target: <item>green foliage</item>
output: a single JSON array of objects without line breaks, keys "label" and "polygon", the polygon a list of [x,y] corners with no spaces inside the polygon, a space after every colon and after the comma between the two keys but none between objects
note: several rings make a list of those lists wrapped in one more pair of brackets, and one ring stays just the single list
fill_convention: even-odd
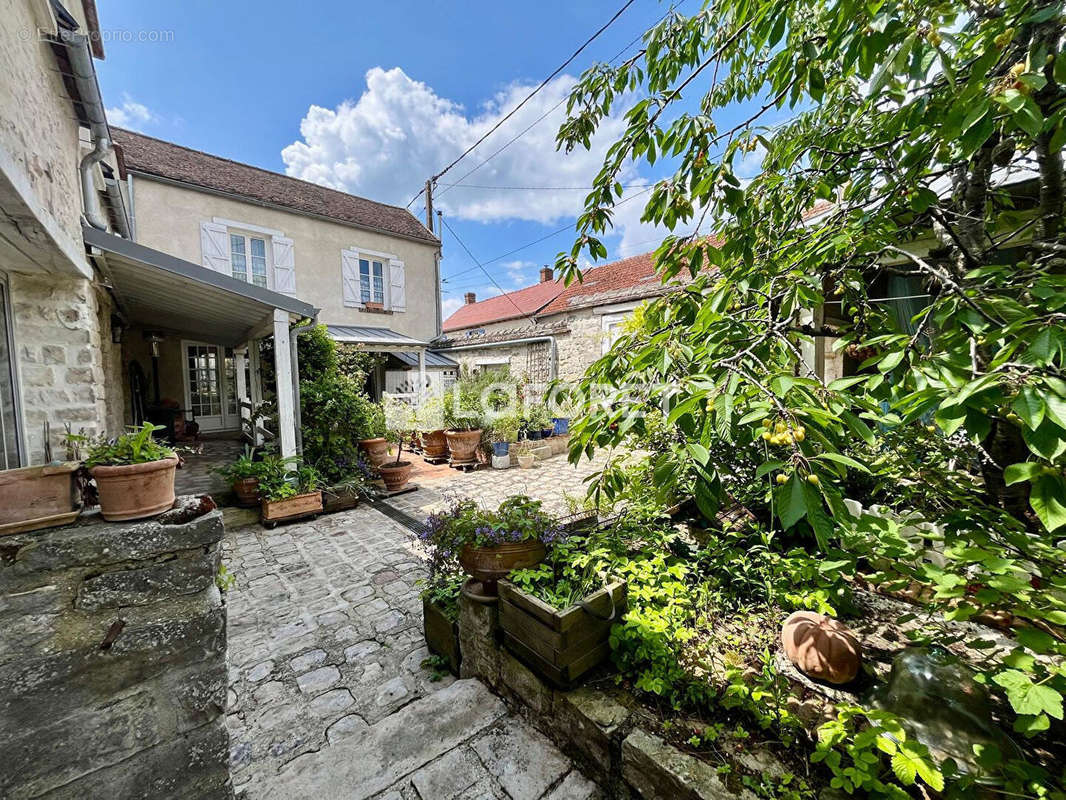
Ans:
[{"label": "green foliage", "polygon": [[89,442],[88,453],[85,462],[86,467],[91,468],[97,466],[114,466],[147,463],[174,457],[175,451],[154,438],[154,433],[164,428],[146,421],[140,428],[133,428],[113,439],[102,438]]},{"label": "green foliage", "polygon": [[450,665],[447,659],[439,655],[432,654],[420,662],[421,667],[431,672],[430,678],[431,682],[437,682],[450,675]]},{"label": "green foliage", "polygon": [[269,455],[263,459],[261,471],[259,475],[259,489],[261,498],[272,501],[283,500],[297,495],[311,492],[323,487],[323,479],[316,468],[294,457],[285,459],[275,455]]},{"label": "green foliage", "polygon": [[505,543],[540,541],[550,544],[560,535],[557,520],[542,510],[542,502],[523,495],[514,495],[504,500],[495,511],[484,510],[471,500],[457,500],[446,510],[431,515],[427,518],[419,535],[420,539],[438,550],[447,558],[454,556],[465,546],[492,547]]},{"label": "green foliage", "polygon": [[232,463],[215,469],[214,471],[230,484],[242,479],[258,478],[263,469],[262,462],[255,459],[255,448],[246,446],[244,452]]},{"label": "green foliage", "polygon": [[468,576],[459,569],[457,561],[453,558],[449,558],[445,564],[443,560],[432,562],[431,575],[422,585],[420,594],[421,598],[438,607],[451,622],[457,622],[459,617],[459,598]]}]

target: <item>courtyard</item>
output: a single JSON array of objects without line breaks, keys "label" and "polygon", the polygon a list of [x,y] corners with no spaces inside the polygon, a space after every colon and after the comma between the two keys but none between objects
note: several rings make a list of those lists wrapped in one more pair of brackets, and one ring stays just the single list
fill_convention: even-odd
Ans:
[{"label": "courtyard", "polygon": [[602,464],[602,456],[574,468],[561,455],[527,470],[479,471],[467,474],[427,467],[416,479],[422,488],[382,503],[270,530],[254,525],[227,531],[222,559],[234,583],[226,595],[229,619],[229,687],[227,722],[231,737],[231,765],[235,789],[242,798],[333,797],[433,800],[468,798],[584,800],[601,794],[552,743],[519,718],[479,682],[440,675],[422,664],[429,655],[424,643],[418,581],[425,575],[423,556],[412,529],[428,511],[452,496],[469,496],[488,506],[513,493],[529,493],[559,513],[566,513],[568,495],[583,495],[584,478]]}]

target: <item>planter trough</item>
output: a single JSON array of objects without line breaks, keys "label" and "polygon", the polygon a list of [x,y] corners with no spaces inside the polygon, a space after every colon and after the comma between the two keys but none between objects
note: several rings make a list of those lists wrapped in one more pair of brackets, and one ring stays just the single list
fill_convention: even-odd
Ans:
[{"label": "planter trough", "polygon": [[452,673],[458,677],[460,664],[459,629],[458,622],[450,620],[441,608],[428,600],[423,598],[424,633],[428,649],[432,652],[446,659]]},{"label": "planter trough", "polygon": [[79,466],[79,462],[65,462],[59,464],[29,467],[0,471],[0,535],[9,534],[63,525],[73,521],[79,513],[74,487],[74,475]]},{"label": "planter trough", "polygon": [[315,516],[323,511],[322,493],[320,490],[274,501],[263,499],[261,506],[261,521],[268,527],[274,527],[280,522],[301,519]]},{"label": "planter trough", "polygon": [[626,582],[615,582],[588,597],[582,603],[560,611],[521,591],[507,580],[500,580],[499,585],[499,620],[505,646],[531,669],[557,688],[568,689],[582,676],[610,656],[609,633],[612,625],[620,620],[626,605]]}]

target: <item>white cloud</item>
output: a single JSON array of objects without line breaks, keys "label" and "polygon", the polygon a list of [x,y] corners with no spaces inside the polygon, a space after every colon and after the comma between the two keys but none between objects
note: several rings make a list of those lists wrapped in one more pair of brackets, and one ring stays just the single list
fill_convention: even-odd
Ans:
[{"label": "white cloud", "polygon": [[123,128],[140,131],[146,126],[159,120],[156,114],[143,104],[135,101],[128,93],[123,93],[123,101],[121,105],[106,109],[106,115],[110,123]]},{"label": "white cloud", "polygon": [[[366,73],[366,87],[358,99],[347,101],[332,109],[312,105],[300,125],[301,139],[281,151],[289,175],[389,203],[405,205],[429,176],[453,160],[529,93],[531,86],[517,83],[495,94],[477,113],[468,114],[461,105],[439,95],[427,84],[412,79],[399,68],[387,70],[375,66]],[[435,202],[448,216],[483,222],[519,219],[553,225],[580,212],[585,193],[574,190],[497,190],[450,188],[444,184],[453,183],[567,96],[576,79],[563,75],[553,80],[513,117],[440,181]],[[563,104],[464,182],[492,186],[590,187],[608,146],[624,131],[624,121],[618,116],[604,120],[590,150],[578,149],[569,154],[555,150],[555,135],[566,111]],[[627,172],[624,181],[636,177]]]}]

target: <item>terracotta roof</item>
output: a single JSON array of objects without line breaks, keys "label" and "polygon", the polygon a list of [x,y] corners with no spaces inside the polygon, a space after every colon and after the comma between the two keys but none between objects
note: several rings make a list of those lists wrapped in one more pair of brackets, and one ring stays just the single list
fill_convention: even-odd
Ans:
[{"label": "terracotta roof", "polygon": [[469,331],[464,334],[459,334],[451,336],[443,335],[432,341],[433,347],[444,350],[471,344],[493,343],[522,338],[567,333],[571,330],[565,322],[557,322],[532,326],[520,327],[484,332]]},{"label": "terracotta roof", "polygon": [[127,169],[213,190],[238,195],[256,201],[333,219],[339,222],[395,234],[436,244],[438,240],[409,211],[231,160],[112,126],[113,140],[121,149]]},{"label": "terracotta roof", "polygon": [[481,301],[461,306],[442,324],[442,331],[447,332],[508,320],[536,314],[562,292],[564,287],[560,280],[551,280]]},{"label": "terracotta roof", "polygon": [[595,267],[585,271],[581,282],[575,281],[539,313],[541,317],[565,312],[573,309],[655,296],[666,291],[655,269],[654,251]]}]

